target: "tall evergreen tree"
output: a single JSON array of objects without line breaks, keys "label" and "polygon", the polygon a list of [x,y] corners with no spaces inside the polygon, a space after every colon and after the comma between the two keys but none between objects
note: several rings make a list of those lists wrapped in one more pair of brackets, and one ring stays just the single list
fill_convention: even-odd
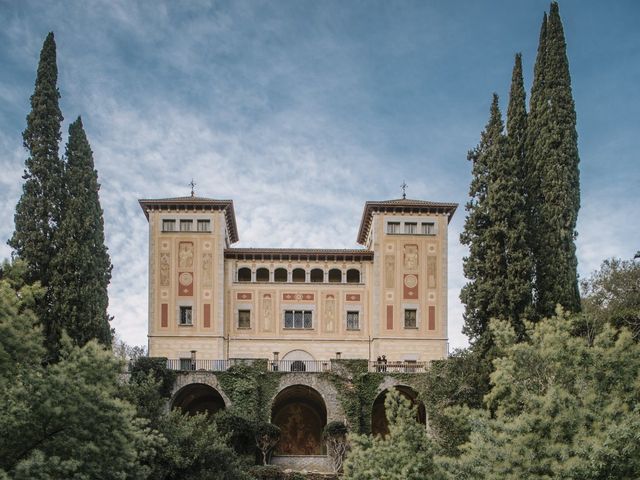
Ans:
[{"label": "tall evergreen tree", "polygon": [[526,155],[528,164],[532,166],[530,178],[531,200],[531,214],[532,248],[536,264],[535,271],[536,308],[538,316],[551,316],[557,303],[571,311],[578,311],[580,307],[577,273],[577,260],[575,250],[576,224],[580,201],[576,117],[563,29],[557,2],[552,2],[550,8],[549,17],[543,19],[532,90]]},{"label": "tall evergreen tree", "polygon": [[463,331],[475,343],[480,342],[489,348],[488,329],[489,320],[493,317],[502,315],[503,307],[506,303],[506,291],[505,287],[506,267],[503,253],[503,247],[500,243],[500,231],[496,227],[491,209],[491,182],[495,180],[495,164],[503,162],[502,158],[505,154],[505,138],[503,133],[504,127],[498,103],[498,96],[494,93],[488,122],[481,136],[481,140],[478,146],[469,152],[468,158],[472,163],[472,179],[469,193],[471,198],[466,206],[467,214],[464,229],[461,235],[461,242],[469,247],[469,256],[463,259],[463,269],[468,282],[461,291],[461,299],[465,307],[464,317],[465,321]]},{"label": "tall evergreen tree", "polygon": [[517,53],[513,70],[510,97],[507,113],[507,139],[505,155],[498,157],[491,180],[490,201],[492,220],[492,228],[496,229],[504,258],[506,302],[501,307],[500,318],[508,319],[520,335],[524,332],[522,318],[531,316],[533,263],[528,243],[527,191],[525,153],[525,147],[527,127],[526,99],[522,71],[521,55]]},{"label": "tall evergreen tree", "polygon": [[99,200],[99,186],[91,149],[80,117],[69,126],[69,137],[66,149],[65,183],[67,187],[67,200],[63,205],[63,217],[56,236],[58,251],[52,263],[54,275],[51,281],[51,289],[54,300],[53,313],[56,318],[62,319],[63,325],[70,337],[80,346],[94,338],[106,345],[110,345],[112,337],[107,311],[108,301],[107,289],[111,276],[111,264],[105,243],[103,213]]},{"label": "tall evergreen tree", "polygon": [[[59,156],[59,143],[61,139],[61,123],[63,119],[59,105],[60,96],[57,85],[56,46],[53,33],[48,33],[41,51],[33,95],[31,97],[31,111],[27,117],[27,126],[23,134],[23,145],[30,152],[25,164],[23,192],[16,208],[15,219],[15,231],[8,243],[15,250],[15,254],[27,263],[29,282],[39,281],[45,287],[49,286],[51,275],[51,262],[56,253],[55,240],[55,233],[60,221],[61,209],[64,194],[63,175],[64,166]],[[37,307],[38,313],[43,324],[49,347],[55,342],[59,328],[55,319],[50,316],[51,297],[47,291]]]}]

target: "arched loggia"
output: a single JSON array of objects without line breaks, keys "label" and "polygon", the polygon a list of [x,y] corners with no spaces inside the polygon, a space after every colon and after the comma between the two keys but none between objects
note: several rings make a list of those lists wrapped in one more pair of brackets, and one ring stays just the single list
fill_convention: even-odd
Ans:
[{"label": "arched loggia", "polygon": [[[388,389],[384,389],[376,398],[373,404],[372,411],[372,434],[377,435],[386,436],[389,432],[385,406],[384,404]],[[409,400],[416,409],[416,421],[426,426],[426,410],[423,402],[419,401],[417,392],[408,386],[401,385],[393,387],[403,396]]]},{"label": "arched loggia", "polygon": [[273,401],[271,421],[281,429],[281,437],[275,448],[276,455],[321,455],[323,452],[322,433],[327,421],[327,413],[325,403],[321,395],[313,388],[303,385],[293,385],[282,390]]},{"label": "arched loggia", "polygon": [[187,413],[193,415],[200,413],[214,414],[220,410],[225,409],[225,403],[222,397],[218,391],[212,387],[208,385],[197,383],[184,386],[176,393],[171,404],[172,409],[178,408]]}]

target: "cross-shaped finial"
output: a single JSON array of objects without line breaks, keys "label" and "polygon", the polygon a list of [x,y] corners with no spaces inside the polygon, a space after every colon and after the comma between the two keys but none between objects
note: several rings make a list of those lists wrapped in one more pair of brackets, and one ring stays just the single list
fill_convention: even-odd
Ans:
[{"label": "cross-shaped finial", "polygon": [[195,185],[196,185],[193,179],[193,177],[191,181],[188,185],[191,187],[191,197],[194,197],[195,193]]},{"label": "cross-shaped finial", "polygon": [[408,186],[404,180],[401,186],[402,190],[402,198],[405,199],[406,199],[406,189]]}]

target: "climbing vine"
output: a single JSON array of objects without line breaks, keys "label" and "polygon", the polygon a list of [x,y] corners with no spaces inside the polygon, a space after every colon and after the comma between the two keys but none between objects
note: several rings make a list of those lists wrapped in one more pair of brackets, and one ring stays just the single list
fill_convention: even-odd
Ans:
[{"label": "climbing vine", "polygon": [[267,372],[267,360],[257,360],[249,364],[244,363],[231,366],[227,371],[215,373],[222,389],[232,402],[231,411],[235,414],[252,421],[270,421],[270,400],[276,394],[281,374],[276,372]]}]

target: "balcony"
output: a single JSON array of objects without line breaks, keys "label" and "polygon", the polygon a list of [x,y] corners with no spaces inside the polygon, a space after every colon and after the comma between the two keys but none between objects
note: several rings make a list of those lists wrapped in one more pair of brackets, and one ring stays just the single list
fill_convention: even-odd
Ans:
[{"label": "balcony", "polygon": [[[211,360],[183,358],[181,359],[167,359],[167,368],[170,370],[186,372],[195,371],[221,372],[227,371],[232,365],[251,364],[257,361],[266,365],[266,370],[273,372],[286,373],[313,373],[335,371],[341,370],[335,368],[341,360],[280,360],[276,361],[263,359],[239,359]],[[429,362],[398,361],[394,362],[374,362],[368,362],[368,371],[374,373],[425,373],[429,366]],[[332,362],[338,362],[337,365],[332,366]]]}]

